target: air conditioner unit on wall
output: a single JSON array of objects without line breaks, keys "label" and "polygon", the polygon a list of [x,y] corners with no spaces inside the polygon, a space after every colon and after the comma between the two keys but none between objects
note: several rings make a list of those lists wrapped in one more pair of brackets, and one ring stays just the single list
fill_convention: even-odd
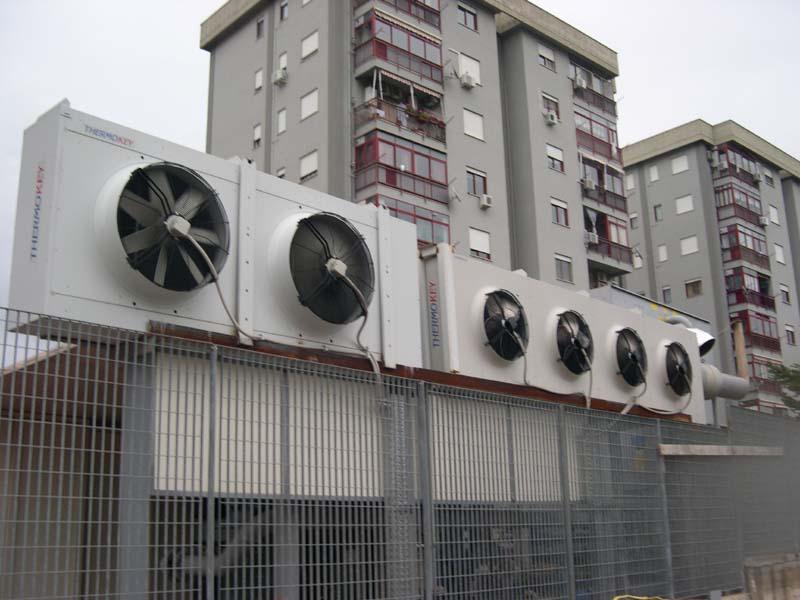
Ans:
[{"label": "air conditioner unit on wall", "polygon": [[424,364],[429,368],[518,385],[529,385],[562,394],[591,394],[593,398],[620,403],[620,408],[642,393],[635,403],[657,410],[685,412],[696,422],[706,422],[700,358],[696,339],[691,331],[537,280],[484,263],[455,255],[449,246],[442,244],[424,250],[420,277],[421,293],[429,304],[423,314]]},{"label": "air conditioner unit on wall", "polygon": [[362,339],[364,345],[388,364],[419,365],[421,341],[408,325],[420,322],[418,292],[400,282],[415,280],[417,267],[415,226],[393,218],[383,208],[357,205],[257,171],[245,160],[222,160],[71,109],[66,101],[39,118],[25,133],[14,247],[10,300],[12,307],[52,316],[142,331],[153,321],[225,334],[236,333],[212,282],[212,272],[200,251],[170,226],[184,227],[218,271],[221,294],[245,331],[268,341],[361,354],[356,338],[363,312],[356,294],[342,275],[356,282],[369,308]]},{"label": "air conditioner unit on wall", "polygon": [[288,80],[288,70],[285,68],[281,68],[276,70],[273,74],[272,79],[273,84],[279,86],[283,86]]},{"label": "air conditioner unit on wall", "polygon": [[584,231],[584,243],[591,245],[597,245],[599,242],[599,236],[596,232],[592,231]]},{"label": "air conditioner unit on wall", "polygon": [[476,83],[474,76],[468,72],[463,72],[459,77],[462,87],[466,89],[471,89],[475,87]]},{"label": "air conditioner unit on wall", "polygon": [[768,226],[769,222],[769,218],[766,216],[760,216],[759,219],[759,225],[763,227],[764,227]]},{"label": "air conditioner unit on wall", "polygon": [[579,75],[575,75],[577,76],[573,80],[573,87],[577,89],[588,89],[588,83],[585,78]]},{"label": "air conditioner unit on wall", "polygon": [[584,190],[590,191],[594,191],[595,190],[597,186],[594,180],[588,179],[582,179],[581,184]]},{"label": "air conditioner unit on wall", "polygon": [[482,194],[479,203],[479,207],[483,210],[487,210],[493,206],[493,196],[486,194]]},{"label": "air conditioner unit on wall", "polygon": [[558,116],[554,110],[546,110],[544,114],[545,121],[547,125],[552,126],[556,125],[559,121]]}]

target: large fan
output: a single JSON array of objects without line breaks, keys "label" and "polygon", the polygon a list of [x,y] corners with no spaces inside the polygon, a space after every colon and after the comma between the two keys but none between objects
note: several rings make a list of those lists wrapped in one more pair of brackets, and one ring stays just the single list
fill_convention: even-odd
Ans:
[{"label": "large fan", "polygon": [[483,312],[484,328],[487,338],[487,344],[502,358],[510,362],[524,355],[529,340],[527,320],[524,309],[518,299],[511,293],[505,290],[498,290],[487,294]]},{"label": "large fan", "polygon": [[593,358],[593,340],[591,332],[587,323],[581,315],[575,311],[569,310],[559,315],[556,335],[559,358],[570,371],[575,374],[581,374],[590,370]]},{"label": "large fan", "polygon": [[676,341],[667,346],[666,359],[666,367],[668,384],[677,395],[682,396],[687,394],[691,391],[692,369],[688,354],[682,345]]},{"label": "large fan", "polygon": [[170,163],[156,163],[133,171],[119,198],[116,221],[119,236],[129,264],[149,280],[163,288],[174,291],[189,291],[201,287],[212,280],[213,275],[201,253],[185,238],[174,237],[167,231],[166,222],[170,217],[183,217],[190,225],[190,234],[203,249],[218,272],[223,268],[229,248],[229,229],[225,210],[215,191],[195,172],[185,167]]},{"label": "large fan", "polygon": [[630,328],[624,328],[618,332],[616,347],[616,355],[619,373],[628,384],[632,386],[642,385],[645,381],[647,369],[647,357],[645,348],[643,343],[636,331]]},{"label": "large fan", "polygon": [[359,232],[346,220],[332,213],[317,213],[299,221],[290,245],[290,264],[291,274],[301,303],[323,320],[336,324],[347,324],[364,315],[374,293],[375,277],[372,258],[368,246]]}]

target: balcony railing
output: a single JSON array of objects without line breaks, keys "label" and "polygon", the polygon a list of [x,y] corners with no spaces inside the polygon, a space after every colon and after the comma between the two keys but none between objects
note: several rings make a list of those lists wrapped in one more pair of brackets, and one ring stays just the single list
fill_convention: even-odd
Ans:
[{"label": "balcony railing", "polygon": [[762,215],[736,203],[717,207],[718,220],[734,217],[738,217],[751,223],[756,225],[760,225],[760,219]]},{"label": "balcony railing", "polygon": [[446,127],[445,123],[432,114],[425,111],[415,110],[409,107],[404,107],[379,99],[374,99],[358,106],[354,110],[355,127],[359,127],[370,121],[381,120],[424,136],[442,143],[446,143]]},{"label": "balcony railing", "polygon": [[723,163],[723,167],[727,164],[729,168],[720,168],[717,175],[720,177],[730,176],[755,188],[758,184],[754,175],[747,171],[734,165],[732,166],[728,162]]},{"label": "balcony railing", "polygon": [[577,143],[580,148],[584,148],[596,154],[612,160],[619,160],[619,150],[609,142],[599,139],[580,129],[576,129]]},{"label": "balcony railing", "polygon": [[585,187],[581,183],[583,196],[594,201],[627,213],[627,201],[625,197],[609,190],[605,190],[598,187],[592,190]]},{"label": "balcony railing", "polygon": [[[439,11],[418,1],[410,0],[380,0],[386,4],[392,6],[397,10],[410,15],[440,30],[440,25],[441,19]],[[360,6],[371,0],[356,0],[355,7]]]},{"label": "balcony railing", "polygon": [[782,388],[780,384],[774,381],[755,377],[752,377],[752,381],[757,387],[759,391],[763,391],[767,393],[778,395],[782,394]]},{"label": "balcony railing", "polygon": [[439,83],[443,82],[443,74],[442,67],[419,57],[403,49],[398,48],[378,39],[371,39],[357,47],[355,51],[355,65],[358,66],[373,58],[381,59],[417,74],[422,77]]},{"label": "balcony railing", "polygon": [[574,96],[580,99],[589,105],[604,111],[609,114],[616,116],[616,105],[615,101],[589,88],[584,88],[574,87]]},{"label": "balcony railing", "polygon": [[632,265],[633,261],[631,248],[604,238],[598,238],[598,243],[589,243],[589,250],[629,265]]},{"label": "balcony railing", "polygon": [[736,260],[742,260],[769,270],[770,264],[768,255],[761,254],[751,249],[744,246],[737,245],[723,250],[723,258],[724,262],[728,262]]},{"label": "balcony railing", "polygon": [[443,204],[449,204],[449,195],[448,186],[392,167],[377,163],[359,169],[356,173],[356,190],[360,190],[372,185],[381,184],[396,188]]},{"label": "balcony railing", "polygon": [[737,289],[728,291],[728,305],[743,304],[749,304],[775,311],[775,300],[768,295],[744,288]]},{"label": "balcony railing", "polygon": [[745,334],[746,346],[751,347],[756,347],[776,352],[780,352],[780,339],[755,333]]}]

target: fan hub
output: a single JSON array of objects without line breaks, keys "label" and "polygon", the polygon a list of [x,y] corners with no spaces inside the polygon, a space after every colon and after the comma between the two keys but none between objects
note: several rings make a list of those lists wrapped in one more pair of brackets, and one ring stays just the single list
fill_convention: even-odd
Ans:
[{"label": "fan hub", "polygon": [[326,262],[326,268],[328,272],[332,275],[339,277],[345,277],[347,270],[347,265],[341,260],[337,258],[333,257]]},{"label": "fan hub", "polygon": [[174,214],[167,217],[165,224],[167,231],[175,238],[184,238],[188,237],[191,226],[190,221],[179,215]]}]

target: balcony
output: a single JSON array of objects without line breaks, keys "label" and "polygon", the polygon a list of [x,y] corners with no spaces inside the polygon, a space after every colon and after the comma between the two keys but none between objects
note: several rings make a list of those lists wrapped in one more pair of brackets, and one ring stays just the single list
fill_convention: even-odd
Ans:
[{"label": "balcony", "polygon": [[617,148],[608,142],[593,136],[589,133],[580,129],[576,129],[576,134],[578,147],[586,149],[595,154],[615,161],[619,161],[619,152]]},{"label": "balcony", "polygon": [[737,260],[741,260],[766,269],[770,269],[770,263],[768,255],[761,254],[745,246],[735,245],[723,250],[723,261],[728,262]]},{"label": "balcony", "polygon": [[625,197],[609,190],[600,189],[599,187],[595,187],[595,189],[588,189],[582,185],[582,191],[583,197],[587,198],[599,203],[624,212],[627,212],[627,201]]},{"label": "balcony", "polygon": [[376,163],[362,168],[356,172],[355,186],[357,191],[373,185],[380,184],[395,188],[445,205],[449,204],[449,191],[447,185],[440,183],[381,164]]},{"label": "balcony", "polygon": [[781,395],[782,391],[782,388],[780,384],[774,381],[755,377],[751,377],[752,382],[755,384],[759,391],[771,394],[777,395]]},{"label": "balcony", "polygon": [[[722,164],[722,166],[718,172],[720,177],[730,176],[752,187],[757,187],[758,183],[754,175],[751,173],[735,165],[731,165],[727,162]],[[727,164],[730,168],[724,168]]]},{"label": "balcony", "polygon": [[369,122],[378,120],[386,122],[408,131],[421,135],[441,143],[446,143],[446,125],[435,114],[426,111],[404,107],[376,98],[356,107],[354,111],[354,121],[357,128]]},{"label": "balcony", "polygon": [[632,266],[633,262],[632,253],[632,249],[627,246],[599,237],[597,243],[589,243],[588,246],[589,251],[608,257],[616,261]]},{"label": "balcony", "polygon": [[617,116],[615,101],[589,88],[574,87],[574,96],[591,106],[599,109],[611,115]]},{"label": "balcony", "polygon": [[377,59],[385,61],[416,74],[423,78],[433,81],[440,84],[443,82],[443,72],[442,67],[419,57],[406,50],[391,45],[379,39],[371,39],[355,48],[355,62],[356,68],[371,59]]},{"label": "balcony", "polygon": [[[440,11],[433,8],[421,2],[413,0],[381,0],[382,3],[393,7],[397,10],[412,16],[421,21],[439,30],[441,21]],[[356,0],[355,3],[356,8],[366,3],[371,0]]]},{"label": "balcony", "polygon": [[722,220],[728,218],[737,217],[755,225],[761,225],[760,219],[762,215],[736,203],[726,205],[724,206],[718,206],[717,211],[718,220]]},{"label": "balcony", "polygon": [[765,294],[744,288],[732,290],[728,290],[728,305],[743,304],[748,304],[775,311],[775,300],[771,297]]},{"label": "balcony", "polygon": [[779,339],[760,334],[752,333],[745,334],[746,346],[751,347],[755,347],[764,349],[779,353],[781,351]]}]

